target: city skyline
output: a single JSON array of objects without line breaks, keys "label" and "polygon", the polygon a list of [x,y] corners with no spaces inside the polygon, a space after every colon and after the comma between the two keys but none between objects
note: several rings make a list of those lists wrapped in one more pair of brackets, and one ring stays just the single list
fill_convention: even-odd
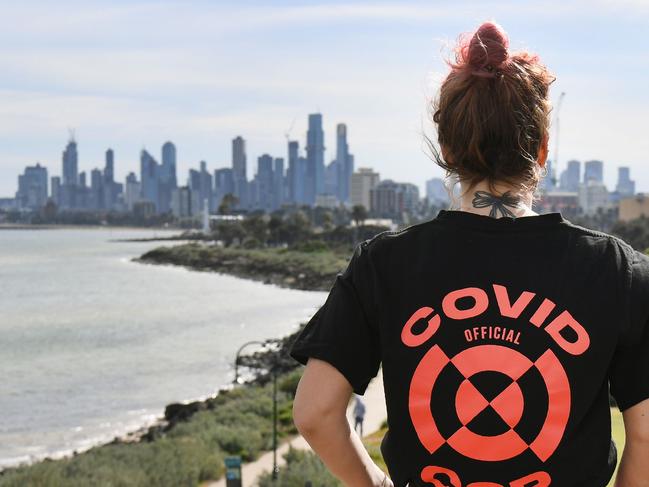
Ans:
[{"label": "city skyline", "polygon": [[[291,176],[290,168],[298,159],[308,163],[309,134],[307,130],[306,141],[286,139],[286,155],[271,155],[266,152],[257,156],[248,154],[246,148],[248,140],[240,135],[231,139],[232,149],[228,161],[222,166],[212,167],[211,173],[215,175],[224,169],[232,170],[233,194],[240,192],[235,181],[239,179],[247,183],[253,182],[258,175],[259,169],[259,161],[270,158],[274,165],[280,160],[282,164],[281,172],[286,180],[286,192],[288,200],[297,200],[313,205],[317,194],[330,194],[347,203],[349,196],[349,183],[352,173],[361,167],[375,169],[366,165],[354,168],[354,155],[349,152],[349,145],[347,137],[347,124],[339,123],[336,128],[335,158],[322,164],[320,189],[315,188],[315,181],[310,181],[314,186],[312,195],[302,194],[294,188],[298,183],[291,178],[301,179],[299,175]],[[541,186],[553,190],[576,191],[579,184],[593,178],[612,191],[620,184],[620,177],[630,180],[630,167],[620,165],[612,166],[599,159],[582,160],[577,158],[564,162],[563,168],[553,174],[556,179],[555,184],[542,182]],[[202,172],[209,165],[204,158],[187,168],[187,179],[177,178],[177,146],[172,140],[166,140],[160,147],[161,163],[149,152],[150,148],[142,147],[139,153],[140,175],[144,172],[142,165],[148,160],[160,165],[164,172],[163,180],[173,178],[173,188],[192,184],[192,173],[196,173],[196,167],[200,167]],[[86,168],[79,166],[78,143],[72,130],[68,142],[62,153],[62,158],[57,163],[61,168],[60,175],[40,161],[25,165],[21,172],[30,167],[38,166],[46,168],[50,177],[59,178],[62,184],[69,183],[78,184],[79,174],[84,173],[85,177],[100,168],[101,164]],[[105,149],[105,167],[109,174],[109,181],[119,180],[114,175],[115,152],[110,146]],[[605,167],[615,174],[615,184],[607,184]],[[121,169],[125,174],[124,181],[128,181],[129,175],[137,172],[136,168]],[[424,181],[424,195],[431,179],[443,180],[443,177],[433,176]],[[347,166],[333,168],[339,160],[350,160]],[[548,158],[548,169],[556,172],[552,160]],[[11,194],[6,197],[0,195],[0,198],[14,198],[16,186]],[[315,115],[321,119],[323,114],[309,114],[309,121]],[[301,178],[308,181],[310,175],[302,173]],[[635,187],[631,193],[644,193]],[[330,169],[336,170],[334,174],[326,173]],[[583,176],[581,169],[582,162],[584,166]],[[50,181],[47,188],[51,193]],[[313,161],[312,166],[319,164]],[[331,183],[333,190],[328,189]],[[74,154],[70,158],[70,150]],[[322,152],[327,148],[321,147]]]},{"label": "city skyline", "polygon": [[[78,146],[73,129],[61,157],[61,175],[57,176],[44,165],[26,166],[23,173],[19,175],[15,200],[3,198],[1,203],[21,209],[40,209],[49,198],[60,209],[133,211],[137,202],[144,212],[161,214],[171,211],[176,216],[191,216],[203,211],[206,201],[210,212],[217,212],[225,194],[232,193],[237,199],[236,208],[243,210],[261,209],[268,211],[278,209],[285,203],[316,205],[354,204],[354,198],[363,198],[351,191],[351,181],[354,170],[354,156],[350,153],[346,123],[336,124],[335,158],[325,165],[324,132],[321,113],[308,114],[309,127],[301,156],[299,140],[291,140],[286,133],[287,164],[285,172],[285,157],[274,157],[267,153],[258,156],[256,170],[248,175],[248,157],[245,139],[239,135],[232,139],[231,166],[208,170],[206,160],[200,160],[200,170],[189,168],[185,186],[178,184],[177,163],[177,149],[173,142],[167,140],[161,147],[161,164],[145,147],[140,150],[139,182],[135,173],[129,172],[123,185],[115,180],[115,152],[110,148],[106,150],[104,170],[96,167],[91,170],[89,186],[86,171],[80,170]],[[418,195],[418,190],[411,191],[409,182],[394,188]]]},{"label": "city skyline", "polygon": [[[649,189],[644,113],[649,109],[649,95],[644,88],[649,78],[642,38],[649,10],[645,2],[542,2],[533,6],[506,3],[394,2],[368,3],[312,2],[247,2],[245,8],[233,2],[95,2],[66,1],[56,4],[30,1],[3,5],[3,55],[0,60],[4,75],[0,98],[0,197],[11,197],[17,176],[27,164],[57,167],[61,140],[72,126],[83,143],[78,154],[85,169],[101,165],[109,144],[122,164],[116,168],[115,180],[125,180],[125,168],[136,166],[141,146],[158,147],[164,140],[173,140],[178,148],[178,171],[183,174],[204,159],[212,168],[227,167],[232,136],[245,133],[250,157],[266,154],[287,158],[284,135],[304,141],[308,128],[302,113],[324,112],[325,163],[334,158],[336,124],[344,120],[350,129],[356,166],[372,166],[386,178],[413,181],[423,194],[426,179],[443,175],[427,156],[421,132],[432,133],[426,107],[446,69],[443,60],[459,32],[470,31],[486,18],[494,18],[509,32],[514,49],[525,46],[538,53],[558,77],[551,90],[554,103],[562,90],[567,93],[561,112],[560,171],[570,159],[607,161],[604,177],[607,186],[614,187],[617,166],[630,166],[640,192]],[[554,132],[550,132],[550,155],[554,154]]]},{"label": "city skyline", "polygon": [[[73,130],[61,157],[61,175],[48,174],[47,166],[27,166],[18,177],[18,188],[14,205],[20,209],[39,209],[50,199],[61,209],[134,211],[136,203],[140,205],[138,212],[161,214],[171,212],[177,217],[201,215],[207,202],[209,213],[217,212],[224,196],[229,193],[237,198],[234,208],[246,211],[258,209],[273,211],[287,204],[334,207],[343,204],[349,208],[362,203],[371,214],[394,215],[397,207],[414,211],[420,201],[420,190],[414,183],[381,177],[370,167],[354,168],[354,156],[350,153],[346,123],[336,124],[336,158],[324,165],[324,133],[321,113],[312,113],[307,116],[309,129],[300,156],[300,141],[286,137],[287,159],[265,153],[257,157],[256,171],[248,176],[248,157],[245,139],[239,135],[232,139],[231,166],[208,170],[206,160],[199,161],[200,169],[189,168],[185,185],[178,183],[176,146],[170,140],[161,145],[161,163],[144,147],[140,152],[140,181],[133,170],[129,172],[123,185],[115,180],[115,152],[110,148],[106,149],[104,170],[96,167],[89,172],[80,170],[77,144]],[[617,166],[616,188],[610,191],[604,180],[604,160],[585,160],[582,178],[582,161],[567,160],[566,168],[557,172],[552,162],[547,160],[548,175],[541,180],[540,187],[546,208],[565,208],[569,211],[578,210],[590,214],[617,204],[620,200],[636,195],[636,181],[632,179],[629,166]],[[433,177],[426,180],[426,196],[430,203],[445,205],[448,199],[442,178]],[[5,206],[12,199],[4,199]]]}]

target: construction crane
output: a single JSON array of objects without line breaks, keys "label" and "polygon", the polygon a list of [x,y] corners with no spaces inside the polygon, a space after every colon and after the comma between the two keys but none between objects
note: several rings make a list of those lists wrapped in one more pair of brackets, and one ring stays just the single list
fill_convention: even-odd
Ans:
[{"label": "construction crane", "polygon": [[288,143],[290,139],[290,135],[292,131],[295,124],[296,118],[297,117],[294,117],[288,129],[284,134],[287,142]]},{"label": "construction crane", "polygon": [[555,149],[554,156],[552,172],[554,173],[549,175],[551,179],[553,187],[557,186],[558,179],[557,176],[559,173],[559,147],[560,125],[560,112],[563,100],[565,96],[566,92],[561,92],[556,108],[554,125],[555,129]]}]

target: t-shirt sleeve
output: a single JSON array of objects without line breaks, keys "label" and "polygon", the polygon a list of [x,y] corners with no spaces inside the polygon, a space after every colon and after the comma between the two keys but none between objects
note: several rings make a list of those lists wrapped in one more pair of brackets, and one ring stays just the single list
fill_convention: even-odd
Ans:
[{"label": "t-shirt sleeve", "polygon": [[375,274],[369,258],[369,241],[365,240],[356,246],[353,254],[345,270],[337,275],[325,302],[309,320],[291,346],[288,354],[305,366],[310,356],[326,361],[335,367],[349,382],[356,394],[363,395],[372,378],[377,375],[381,360],[380,345],[374,290]]},{"label": "t-shirt sleeve", "polygon": [[626,328],[622,330],[611,366],[610,375],[610,390],[621,411],[629,408],[644,400],[649,398],[649,256],[634,250],[630,276],[630,289],[628,295],[628,311],[627,316],[628,322]]}]

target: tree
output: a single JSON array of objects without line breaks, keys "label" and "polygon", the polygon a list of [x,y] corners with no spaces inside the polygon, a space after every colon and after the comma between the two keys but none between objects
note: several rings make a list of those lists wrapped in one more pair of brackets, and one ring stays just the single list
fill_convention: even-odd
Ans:
[{"label": "tree", "polygon": [[222,220],[217,223],[216,228],[216,233],[219,239],[223,240],[224,246],[228,247],[237,239],[241,242],[246,235],[246,231],[239,220],[227,221]]},{"label": "tree", "polygon": [[322,217],[322,224],[323,228],[325,231],[329,231],[333,228],[334,224],[334,220],[333,213],[328,210],[323,212]]},{"label": "tree", "polygon": [[312,231],[311,222],[305,211],[299,210],[289,215],[280,232],[280,239],[290,245],[295,242],[304,240],[312,236]]},{"label": "tree", "polygon": [[364,205],[354,205],[352,209],[352,218],[355,222],[357,227],[362,225],[368,217],[368,213]]},{"label": "tree", "polygon": [[253,238],[257,240],[262,246],[266,245],[268,238],[268,227],[264,218],[262,214],[253,214],[243,220],[243,226],[248,236]]},{"label": "tree", "polygon": [[280,238],[281,228],[283,224],[283,220],[281,216],[275,213],[273,213],[270,218],[268,225],[269,234],[270,240],[272,244],[276,244],[280,243]]},{"label": "tree", "polygon": [[238,204],[239,200],[236,196],[231,193],[226,193],[223,197],[221,202],[217,210],[218,213],[224,215],[230,214],[233,208]]}]

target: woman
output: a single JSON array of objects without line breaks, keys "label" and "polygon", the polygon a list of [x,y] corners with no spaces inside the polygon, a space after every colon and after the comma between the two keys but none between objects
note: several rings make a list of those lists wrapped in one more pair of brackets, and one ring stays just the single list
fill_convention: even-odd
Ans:
[{"label": "woman", "polygon": [[[616,485],[623,487],[649,486],[649,258],[615,237],[574,225],[557,212],[539,215],[531,209],[535,191],[545,172],[550,107],[547,90],[554,79],[537,57],[525,52],[509,53],[507,36],[496,23],[483,23],[472,36],[460,39],[457,54],[433,108],[441,154],[434,149],[437,163],[461,183],[459,210],[441,210],[435,219],[394,232],[387,231],[358,244],[345,272],[338,275],[324,305],[317,311],[293,345],[290,355],[306,366],[296,394],[293,410],[296,426],[331,471],[348,486],[511,486],[605,487],[610,480],[618,457],[610,432],[609,387],[624,416],[627,438]],[[351,432],[345,413],[352,392],[362,395],[382,365],[389,428],[381,446],[391,479],[374,464],[355,432]]]}]

